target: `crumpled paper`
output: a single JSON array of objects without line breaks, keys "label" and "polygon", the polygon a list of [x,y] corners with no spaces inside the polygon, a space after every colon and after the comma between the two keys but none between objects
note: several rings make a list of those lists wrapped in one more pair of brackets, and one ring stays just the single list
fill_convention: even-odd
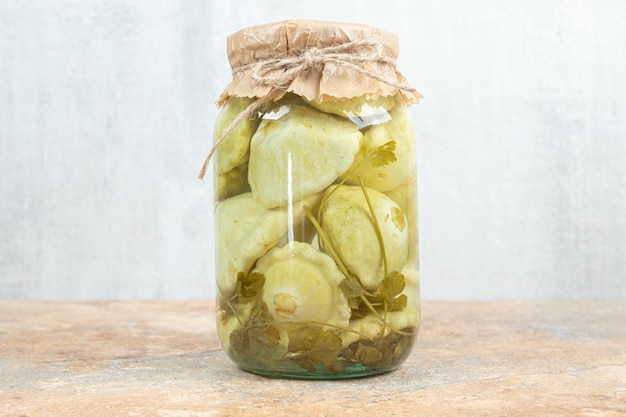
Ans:
[{"label": "crumpled paper", "polygon": [[[422,96],[414,90],[410,89],[406,80],[395,65],[399,49],[399,41],[396,35],[371,26],[358,24],[304,20],[289,20],[246,28],[227,37],[227,52],[229,61],[233,70],[233,79],[219,98],[218,105],[222,105],[232,96],[261,98],[271,94],[274,101],[287,92],[291,92],[310,100],[327,101],[363,96],[374,99],[380,96],[393,96],[407,105],[417,103]],[[324,62],[299,73],[285,88],[279,91],[250,76],[250,71],[242,67],[278,56],[296,56],[311,48],[321,48],[359,41],[369,41],[379,43],[385,60],[357,63],[364,70],[391,82],[405,85],[409,90],[404,90],[358,72],[349,66],[334,62]]]}]

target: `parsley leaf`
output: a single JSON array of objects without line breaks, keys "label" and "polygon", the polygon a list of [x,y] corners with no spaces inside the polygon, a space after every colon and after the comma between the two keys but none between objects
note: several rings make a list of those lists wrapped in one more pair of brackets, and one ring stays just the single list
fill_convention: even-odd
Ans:
[{"label": "parsley leaf", "polygon": [[379,341],[363,340],[355,342],[348,346],[342,353],[345,359],[350,363],[360,363],[368,367],[380,369],[396,365],[406,358],[410,353],[410,348],[415,339],[417,331],[415,327],[402,328],[402,334],[391,332]]},{"label": "parsley leaf", "polygon": [[280,358],[280,351],[279,347],[281,338],[280,333],[276,326],[270,324],[270,319],[269,310],[267,306],[264,302],[260,302],[251,310],[249,319],[245,321],[241,327],[234,330],[230,333],[231,354],[241,363],[252,367],[257,366],[254,361],[270,361],[274,358]]},{"label": "parsley leaf", "polygon": [[401,294],[401,295],[395,298],[388,302],[388,308],[387,310],[391,312],[396,311],[400,311],[406,308],[408,300],[407,296],[405,294]]},{"label": "parsley leaf", "polygon": [[337,362],[338,356],[342,348],[342,340],[335,331],[329,330],[324,330],[308,325],[296,326],[289,331],[289,337],[288,352],[296,354],[290,358],[295,363],[311,372],[315,371],[316,366],[322,365],[328,370],[333,370]]},{"label": "parsley leaf", "polygon": [[404,309],[407,304],[407,296],[401,292],[405,289],[405,279],[404,275],[397,271],[393,271],[384,278],[379,288],[378,295],[387,305],[387,311],[399,311]]},{"label": "parsley leaf", "polygon": [[369,346],[359,343],[356,350],[354,354],[354,359],[359,362],[367,366],[374,365],[383,358],[383,354],[380,350],[373,346]]},{"label": "parsley leaf", "polygon": [[384,301],[389,301],[401,294],[404,289],[405,285],[405,277],[401,273],[397,271],[393,271],[385,277],[381,284],[379,289],[378,294]]},{"label": "parsley leaf", "polygon": [[240,272],[238,274],[236,290],[235,294],[239,302],[247,302],[252,301],[257,298],[265,282],[265,275],[255,272],[247,274]]},{"label": "parsley leaf", "polygon": [[373,150],[369,155],[372,165],[374,168],[385,166],[398,160],[394,152],[396,148],[396,141],[390,141]]}]

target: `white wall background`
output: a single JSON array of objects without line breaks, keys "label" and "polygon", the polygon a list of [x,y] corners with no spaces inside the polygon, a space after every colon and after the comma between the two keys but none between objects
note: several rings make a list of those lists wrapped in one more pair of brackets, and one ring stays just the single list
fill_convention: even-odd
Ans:
[{"label": "white wall background", "polygon": [[422,277],[423,299],[626,298],[626,2],[618,0],[419,0],[355,1],[317,0],[313,2],[269,1],[0,0],[0,297],[34,299],[192,299],[213,297],[212,183],[195,179],[209,146],[216,110],[213,103],[230,77],[225,52],[225,36],[246,26],[291,18],[306,18],[363,22],[398,33],[401,40],[400,69],[426,99],[413,109],[418,132]]}]

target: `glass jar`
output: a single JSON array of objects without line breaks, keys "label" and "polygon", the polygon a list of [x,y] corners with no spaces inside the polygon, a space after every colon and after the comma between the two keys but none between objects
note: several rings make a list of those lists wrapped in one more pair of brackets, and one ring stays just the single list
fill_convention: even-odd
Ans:
[{"label": "glass jar", "polygon": [[[248,28],[229,37],[229,56],[236,80],[247,84],[244,95],[231,85],[220,100],[223,107],[216,122],[214,170],[217,303],[217,330],[224,351],[242,369],[266,376],[294,378],[346,378],[378,374],[396,369],[408,356],[416,339],[420,321],[417,229],[415,141],[413,124],[407,106],[418,99],[420,94],[409,88],[394,67],[395,79],[372,67],[389,65],[389,54],[395,60],[390,34],[368,26],[305,21],[290,21]],[[335,46],[351,46],[335,67],[342,69],[320,81],[338,54]],[[243,73],[237,71],[237,56],[252,48],[254,56]],[[351,57],[367,38],[366,54],[372,59],[366,66]],[[276,57],[278,64],[262,71],[250,67],[256,63],[266,64]],[[380,35],[375,48],[371,48],[372,31]],[[316,57],[304,56],[314,47]],[[361,64],[362,73],[349,66]],[[365,77],[369,83],[360,83],[357,77]],[[253,32],[254,46],[249,44]]]}]

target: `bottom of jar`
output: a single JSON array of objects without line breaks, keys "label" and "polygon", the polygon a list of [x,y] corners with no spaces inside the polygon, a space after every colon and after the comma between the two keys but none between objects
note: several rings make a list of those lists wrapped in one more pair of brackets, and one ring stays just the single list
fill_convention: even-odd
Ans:
[{"label": "bottom of jar", "polygon": [[274,371],[263,369],[250,368],[239,366],[241,370],[254,374],[265,377],[277,379],[289,379],[312,380],[331,380],[348,379],[369,377],[388,373],[396,370],[399,366],[394,366],[390,367],[373,369],[362,365],[355,365],[345,369],[339,373],[330,373],[322,367],[311,372],[310,371],[304,372]]}]

